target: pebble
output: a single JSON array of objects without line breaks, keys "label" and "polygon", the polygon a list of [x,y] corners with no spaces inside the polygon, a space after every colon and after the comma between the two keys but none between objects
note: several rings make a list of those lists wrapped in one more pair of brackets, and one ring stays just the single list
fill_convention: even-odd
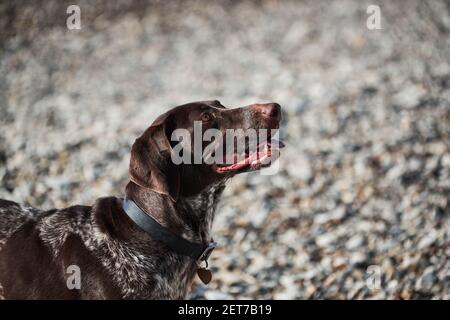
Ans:
[{"label": "pebble", "polygon": [[437,233],[435,230],[431,230],[430,232],[423,236],[420,240],[418,244],[418,249],[421,250],[422,250],[429,247],[430,246],[436,241],[437,237]]},{"label": "pebble", "polygon": [[352,250],[358,248],[362,245],[364,241],[364,237],[360,234],[356,234],[356,235],[350,238],[346,243],[346,247],[348,250]]},{"label": "pebble", "polygon": [[416,290],[429,291],[430,291],[433,286],[436,282],[437,278],[435,274],[434,266],[430,266],[425,269],[423,273],[417,281],[415,286]]}]

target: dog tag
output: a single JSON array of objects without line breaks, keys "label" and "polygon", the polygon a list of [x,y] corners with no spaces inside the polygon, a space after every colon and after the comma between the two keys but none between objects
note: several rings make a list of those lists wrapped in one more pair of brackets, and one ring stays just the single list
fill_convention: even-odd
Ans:
[{"label": "dog tag", "polygon": [[198,276],[202,282],[206,285],[210,282],[212,278],[212,274],[210,270],[203,268],[198,268],[197,271]]}]

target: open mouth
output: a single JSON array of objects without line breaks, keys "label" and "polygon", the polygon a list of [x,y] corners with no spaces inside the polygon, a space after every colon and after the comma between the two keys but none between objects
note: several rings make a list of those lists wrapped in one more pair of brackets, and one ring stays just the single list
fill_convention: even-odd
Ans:
[{"label": "open mouth", "polygon": [[[247,147],[244,152],[238,155],[235,151],[232,155],[228,155],[225,157],[229,160],[224,162],[227,162],[223,164],[213,164],[213,168],[216,172],[221,173],[231,172],[246,169],[253,170],[268,166],[279,157],[279,150],[285,146],[283,142],[275,139],[271,139],[270,141],[265,141],[260,143],[255,150],[250,151]],[[230,158],[233,161],[229,161]]]}]

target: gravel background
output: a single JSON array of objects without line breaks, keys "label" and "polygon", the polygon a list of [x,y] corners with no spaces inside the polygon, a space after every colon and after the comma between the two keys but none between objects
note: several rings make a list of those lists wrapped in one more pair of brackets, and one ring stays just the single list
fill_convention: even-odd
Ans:
[{"label": "gravel background", "polygon": [[[215,237],[222,246],[210,260],[215,276],[210,286],[196,285],[192,298],[249,298],[302,299],[313,298],[388,299],[450,298],[450,92],[449,3],[442,1],[370,1],[225,1],[135,2],[71,1],[81,6],[82,30],[69,32],[65,26],[67,1],[16,1],[0,3],[0,197],[48,209],[77,203],[90,204],[99,196],[121,195],[125,184],[131,143],[160,113],[173,106],[195,100],[218,99],[227,106],[240,106],[259,101],[278,101],[283,107],[285,115],[282,131],[287,147],[282,154],[280,173],[269,177],[256,173],[237,177],[228,186],[215,225]],[[381,6],[382,30],[366,29],[367,5],[374,2]],[[377,265],[381,272],[381,288],[367,287],[367,267]]]}]

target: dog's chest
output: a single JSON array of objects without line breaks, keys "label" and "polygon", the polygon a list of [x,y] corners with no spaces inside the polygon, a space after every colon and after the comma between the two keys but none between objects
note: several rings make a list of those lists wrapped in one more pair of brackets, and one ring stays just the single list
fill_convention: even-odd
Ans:
[{"label": "dog's chest", "polygon": [[[72,208],[70,213],[66,211],[44,218],[39,224],[39,233],[43,241],[53,252],[54,256],[58,256],[69,234],[75,234],[106,270],[110,280],[121,292],[121,298],[130,299],[184,299],[189,291],[196,274],[197,265],[194,259],[169,252],[155,254],[155,248],[160,245],[155,243],[153,247],[146,243],[135,240],[126,243],[114,238],[110,237],[103,233],[84,210],[77,210]],[[225,185],[216,184],[200,195],[182,200],[179,204],[182,210],[191,215],[193,223],[186,230],[183,236],[192,241],[196,241],[200,238],[210,240],[209,234],[218,200]]]},{"label": "dog's chest", "polygon": [[[110,297],[100,289],[99,298],[150,299],[181,299],[186,297],[195,274],[195,266],[189,258],[167,253],[162,256],[152,254],[152,246],[147,243],[124,243],[102,233],[93,222],[80,212],[73,212],[69,215],[59,214],[43,219],[39,226],[41,239],[51,250],[55,258],[59,256],[69,235],[76,235],[87,249],[100,263],[108,274],[107,278],[109,283],[99,283],[93,287],[98,288],[104,288],[112,285],[118,288],[121,293],[120,297]],[[91,268],[81,265],[75,260],[69,263],[79,265],[83,284],[83,278],[89,279],[93,277]],[[81,289],[89,291],[91,290],[83,285]]]},{"label": "dog's chest", "polygon": [[[113,276],[116,283],[118,283],[125,298],[130,299],[184,299],[190,290],[198,267],[196,261],[190,257],[178,255],[171,252],[166,252],[162,255],[155,255],[145,250],[146,244],[142,243],[125,244],[111,239],[104,239],[104,245],[99,246],[101,252],[98,256],[103,257],[104,265]],[[198,242],[200,238],[210,242],[210,231],[216,208],[221,194],[226,183],[217,183],[198,195],[192,197],[179,199],[178,204],[183,216],[190,216],[190,223],[183,223],[184,232],[180,235],[191,241]]]},{"label": "dog's chest", "polygon": [[122,246],[113,248],[109,245],[106,251],[99,254],[104,257],[105,266],[113,276],[115,281],[120,288],[125,299],[184,299],[189,291],[193,279],[195,275],[196,267],[189,258],[177,256],[170,253],[165,254],[164,257],[157,257],[134,252],[131,248]]}]

